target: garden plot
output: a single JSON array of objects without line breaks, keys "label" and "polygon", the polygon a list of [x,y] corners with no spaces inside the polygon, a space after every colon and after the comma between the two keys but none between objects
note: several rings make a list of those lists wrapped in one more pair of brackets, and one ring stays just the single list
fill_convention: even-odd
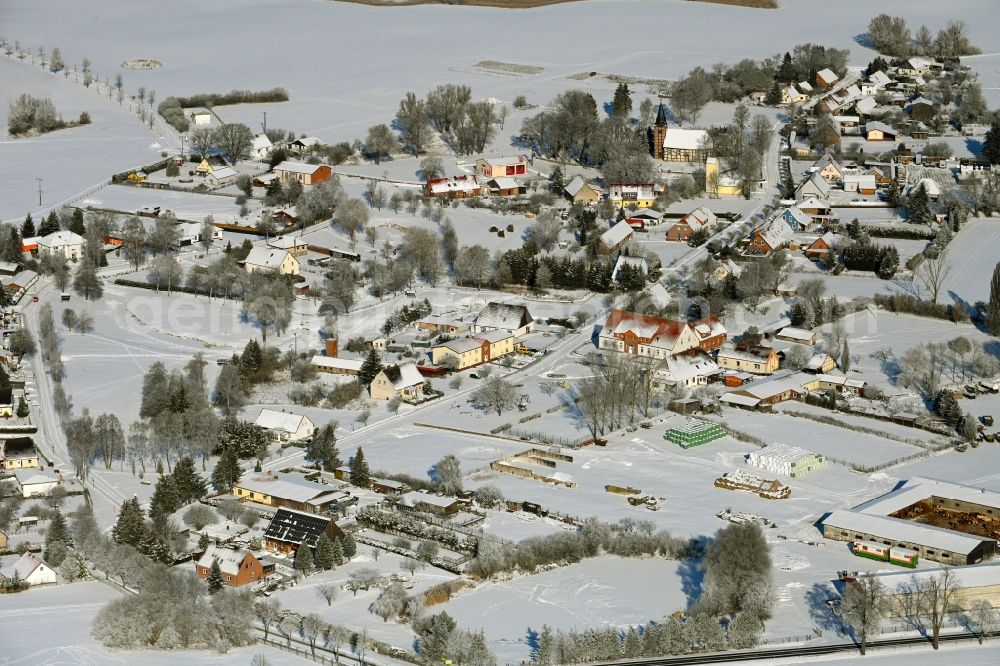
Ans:
[{"label": "garden plot", "polygon": [[870,467],[920,452],[921,448],[872,435],[853,432],[847,429],[781,414],[766,414],[729,410],[726,416],[726,425],[772,443],[778,442],[800,446],[830,458]]},{"label": "garden plot", "polygon": [[406,580],[404,586],[408,594],[413,595],[421,593],[431,586],[455,579],[454,574],[432,567],[418,569],[413,576],[403,570],[404,557],[382,551],[377,560],[373,558],[370,547],[359,544],[358,554],[348,563],[329,571],[317,573],[300,580],[295,586],[275,592],[273,596],[282,602],[282,606],[303,615],[313,612],[317,613],[327,622],[344,625],[356,631],[367,630],[370,637],[405,649],[411,648],[414,637],[411,627],[391,621],[386,622],[369,611],[369,606],[378,596],[381,590],[358,591],[356,595],[342,588],[338,590],[337,597],[329,607],[316,588],[321,584],[332,583],[341,587],[347,582],[351,573],[363,568],[372,568],[386,576],[394,575]]},{"label": "garden plot", "polygon": [[678,571],[681,563],[660,558],[631,559],[607,556],[591,559],[543,573],[495,583],[485,583],[474,589],[461,592],[450,601],[436,608],[448,612],[462,627],[475,630],[483,629],[491,647],[502,661],[516,661],[528,658],[530,651],[529,632],[539,632],[545,623],[554,629],[570,630],[611,625],[625,627],[661,619],[674,610],[686,608],[688,603]]},{"label": "garden plot", "polygon": [[863,428],[876,430],[890,435],[889,439],[900,438],[921,442],[931,443],[941,438],[938,434],[886,421],[833,411],[817,406],[795,401],[778,404],[774,409],[778,412],[798,412],[836,419],[838,421]]}]

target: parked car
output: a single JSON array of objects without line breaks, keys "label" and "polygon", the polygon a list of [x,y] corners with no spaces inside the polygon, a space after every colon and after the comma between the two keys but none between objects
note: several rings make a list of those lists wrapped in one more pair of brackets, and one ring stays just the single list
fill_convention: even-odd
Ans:
[{"label": "parked car", "polygon": [[982,380],[979,385],[983,389],[990,392],[995,394],[1000,392],[1000,380],[992,379],[988,380]]},{"label": "parked car", "polygon": [[994,418],[990,415],[984,415],[981,417],[982,423],[986,426],[993,426],[994,422]]}]

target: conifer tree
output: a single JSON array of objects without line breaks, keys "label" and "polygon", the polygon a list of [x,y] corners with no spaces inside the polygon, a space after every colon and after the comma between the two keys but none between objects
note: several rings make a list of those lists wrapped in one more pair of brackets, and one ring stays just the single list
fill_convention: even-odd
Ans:
[{"label": "conifer tree", "polygon": [[204,497],[207,492],[207,485],[205,480],[196,470],[193,460],[188,456],[184,456],[175,464],[172,474],[173,484],[180,504],[187,504]]},{"label": "conifer tree", "polygon": [[35,226],[32,218],[29,212],[26,216],[21,228],[21,234],[22,238],[32,237],[35,236]]},{"label": "conifer tree", "polygon": [[326,425],[322,428],[315,431],[311,440],[307,445],[305,451],[305,460],[315,465],[324,471],[331,472],[342,465],[336,445],[337,440],[336,433],[337,423],[333,422]]},{"label": "conifer tree", "polygon": [[345,533],[343,537],[339,540],[345,559],[349,559],[355,556],[357,549],[357,545],[355,540],[351,534]]},{"label": "conifer tree", "polygon": [[213,559],[213,560],[207,580],[208,589],[211,594],[214,594],[222,590],[225,583],[218,559]]},{"label": "conifer tree", "polygon": [[986,313],[986,322],[987,328],[991,335],[996,336],[1000,336],[1000,262],[995,266],[990,285],[990,295]]},{"label": "conifer tree", "polygon": [[550,191],[558,196],[562,196],[563,191],[565,186],[563,173],[560,166],[556,165],[553,169],[550,175]]},{"label": "conifer tree", "polygon": [[369,352],[359,372],[358,381],[364,386],[368,386],[381,371],[383,367],[380,355],[373,347]]},{"label": "conifer tree", "polygon": [[[54,209],[49,215],[41,224],[38,230],[38,235],[43,237],[60,230],[60,223]],[[75,212],[79,212],[78,208]],[[81,214],[81,220],[82,218],[82,211]]]},{"label": "conifer tree", "polygon": [[371,483],[370,475],[368,465],[365,460],[363,450],[359,447],[351,463],[350,482],[355,486],[363,488],[369,487]]},{"label": "conifer tree", "polygon": [[224,449],[224,450],[212,474],[212,486],[218,492],[222,493],[231,491],[234,485],[238,482],[242,475],[242,469],[235,451],[231,446]]},{"label": "conifer tree", "polygon": [[306,573],[314,567],[314,560],[311,549],[307,544],[302,543],[296,552],[294,562],[294,568],[301,572]]},{"label": "conifer tree", "polygon": [[68,230],[81,236],[84,236],[86,232],[83,213],[81,209],[74,207],[68,227]]},{"label": "conifer tree", "polygon": [[200,552],[204,553],[207,549],[210,544],[210,539],[207,533],[203,532],[200,536],[198,542],[198,548]]},{"label": "conifer tree", "polygon": [[112,539],[117,543],[134,547],[138,549],[147,536],[148,530],[138,498],[134,496],[124,502],[120,509],[118,518],[112,532]]},{"label": "conifer tree", "polygon": [[[70,534],[63,514],[57,508],[53,514],[46,535],[45,548],[46,558],[52,566],[58,566],[66,554],[65,549],[72,545],[72,538]],[[55,557],[52,556],[57,553]]]},{"label": "conifer tree", "polygon": [[985,136],[982,151],[982,155],[986,160],[995,165],[1000,164],[1000,117],[993,120],[991,127]]},{"label": "conifer tree", "polygon": [[331,569],[334,565],[334,542],[325,532],[318,537],[314,560],[316,567],[325,570]]},{"label": "conifer tree", "polygon": [[335,567],[339,566],[344,563],[345,557],[341,540],[335,540],[333,544],[332,553],[332,566]]},{"label": "conifer tree", "polygon": [[166,516],[175,512],[180,506],[180,502],[172,475],[166,475],[160,477],[157,481],[150,503],[150,519],[158,515]]}]

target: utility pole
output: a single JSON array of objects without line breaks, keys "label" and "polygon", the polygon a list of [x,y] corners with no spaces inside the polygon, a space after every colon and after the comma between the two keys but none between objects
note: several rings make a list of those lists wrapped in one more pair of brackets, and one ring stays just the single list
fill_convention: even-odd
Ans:
[{"label": "utility pole", "polygon": [[182,159],[182,160],[186,161],[185,146],[186,135],[181,133],[180,137],[182,141],[181,155]]},{"label": "utility pole", "polygon": [[266,135],[267,123],[267,112],[263,110],[263,131]]},{"label": "utility pole", "polygon": [[41,186],[42,178],[38,177],[36,178],[38,190],[38,204],[41,208],[42,204],[42,193],[43,191]]}]

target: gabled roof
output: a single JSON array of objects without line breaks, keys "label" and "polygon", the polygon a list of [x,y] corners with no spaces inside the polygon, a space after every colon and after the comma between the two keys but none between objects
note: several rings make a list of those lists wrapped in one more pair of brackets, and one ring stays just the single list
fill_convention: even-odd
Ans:
[{"label": "gabled roof", "polygon": [[709,316],[690,324],[691,328],[701,341],[720,336],[727,336],[727,331],[718,317],[714,316]]},{"label": "gabled roof", "polygon": [[476,317],[475,324],[476,328],[493,328],[513,331],[528,325],[534,321],[526,306],[522,305],[493,302],[489,302]]},{"label": "gabled roof", "polygon": [[317,137],[302,137],[292,142],[291,141],[291,145],[298,145],[304,147],[309,147],[317,145],[322,145],[323,142]]},{"label": "gabled roof", "polygon": [[247,550],[238,550],[230,548],[220,547],[216,545],[209,545],[202,557],[197,561],[197,565],[206,568],[211,568],[213,561],[218,561],[221,570],[223,574],[234,576],[238,575],[241,566],[246,559],[251,553]]},{"label": "gabled roof", "polygon": [[865,130],[866,134],[871,131],[875,130],[879,130],[885,133],[896,135],[899,133],[895,129],[888,125],[879,121],[869,121],[865,126]]},{"label": "gabled roof", "polygon": [[605,323],[602,335],[623,335],[630,332],[637,337],[651,340],[655,342],[663,342],[669,345],[688,327],[687,322],[668,319],[621,310],[613,309]]},{"label": "gabled roof", "polygon": [[25,552],[17,560],[0,571],[0,577],[8,579],[13,579],[16,577],[23,581],[27,579],[39,566],[49,566],[46,562],[31,552]]},{"label": "gabled roof", "polygon": [[564,188],[565,192],[574,198],[585,186],[596,192],[600,192],[599,188],[586,182],[583,177],[578,175]]},{"label": "gabled roof", "polygon": [[256,150],[266,149],[272,147],[272,143],[265,133],[255,135],[251,143],[251,149]]},{"label": "gabled roof", "polygon": [[831,189],[830,184],[817,172],[813,172],[806,181],[799,185],[796,191],[797,194],[801,192],[805,187],[806,185],[810,183],[815,186],[823,197],[828,196]]},{"label": "gabled roof", "polygon": [[618,222],[613,226],[602,234],[599,241],[606,247],[610,248],[619,245],[632,235],[633,231],[632,227],[625,219]]},{"label": "gabled roof", "polygon": [[855,102],[855,108],[858,113],[866,115],[871,114],[874,109],[878,106],[876,100],[872,97],[863,97]]},{"label": "gabled roof", "polygon": [[476,176],[472,174],[465,175],[429,180],[428,185],[432,194],[440,194],[454,191],[463,192],[473,192],[481,190],[481,186]]},{"label": "gabled roof", "polygon": [[686,224],[695,232],[702,230],[704,228],[713,226],[717,221],[716,215],[711,211],[704,207],[698,207],[679,220],[678,224]]},{"label": "gabled roof", "polygon": [[507,176],[502,176],[498,177],[492,178],[486,183],[488,187],[492,185],[491,189],[499,189],[503,190],[510,189],[517,189],[523,187],[523,184],[515,178]]},{"label": "gabled roof", "polygon": [[484,341],[480,338],[467,337],[450,340],[436,345],[436,347],[443,347],[460,354],[482,347]]},{"label": "gabled roof", "polygon": [[338,492],[329,486],[311,481],[298,476],[269,473],[253,473],[240,480],[235,486],[243,489],[297,502],[307,502],[321,495],[332,494]]},{"label": "gabled roof", "polygon": [[256,246],[250,251],[245,260],[245,264],[248,264],[267,268],[278,269],[288,254],[286,250],[277,248]]},{"label": "gabled roof", "polygon": [[883,71],[879,70],[869,75],[868,80],[869,84],[874,87],[883,87],[891,83],[891,78]]},{"label": "gabled roof", "polygon": [[394,389],[399,390],[422,384],[424,380],[415,363],[407,363],[400,365],[392,365],[384,367],[382,372],[386,375],[386,377],[392,384]]},{"label": "gabled roof", "polygon": [[[779,219],[788,224],[788,218],[793,218],[800,226],[807,226],[812,223],[812,218],[801,210],[798,206],[783,207],[777,211],[771,216],[771,220]],[[788,228],[792,229],[790,223]]]},{"label": "gabled roof", "polygon": [[649,208],[643,208],[628,214],[628,219],[657,220],[661,219],[665,213]]},{"label": "gabled roof", "polygon": [[326,165],[320,164],[310,164],[286,160],[275,166],[273,170],[276,172],[281,171],[293,173],[298,173],[310,175],[315,173],[317,170]]},{"label": "gabled roof", "polygon": [[230,166],[223,166],[221,167],[217,167],[212,170],[210,174],[213,177],[217,179],[234,178],[239,174]]},{"label": "gabled roof", "polygon": [[664,137],[663,144],[663,148],[668,149],[691,150],[698,150],[704,148],[705,141],[709,138],[707,130],[697,129],[668,128]]},{"label": "gabled roof", "polygon": [[359,372],[365,361],[358,359],[351,359],[316,355],[312,357],[311,362],[313,366],[332,368],[346,370],[350,370],[355,372]]},{"label": "gabled roof", "polygon": [[654,122],[655,126],[666,126],[667,122],[665,110],[665,106],[662,101],[658,106],[656,118]]},{"label": "gabled roof", "polygon": [[798,203],[796,206],[799,210],[812,209],[828,209],[832,207],[828,200],[815,197],[811,197]]},{"label": "gabled roof", "polygon": [[817,77],[825,83],[829,84],[838,80],[839,77],[831,70],[829,68],[825,68],[817,72]]},{"label": "gabled roof", "polygon": [[307,417],[298,414],[263,408],[255,422],[259,426],[268,430],[278,430],[289,433],[295,433],[304,421],[310,421]]},{"label": "gabled roof", "polygon": [[836,171],[842,175],[844,174],[844,169],[834,157],[831,154],[827,153],[814,164],[814,166],[817,170],[821,170],[828,165],[832,165],[836,170]]},{"label": "gabled roof", "polygon": [[37,240],[39,245],[51,248],[67,246],[68,245],[78,245],[83,243],[83,237],[71,231],[65,230],[61,230],[50,234]]},{"label": "gabled roof", "polygon": [[665,360],[665,366],[656,372],[667,381],[680,382],[685,382],[697,377],[708,377],[721,373],[720,367],[711,359],[704,354],[693,356],[668,356]]},{"label": "gabled roof", "polygon": [[265,530],[265,537],[277,541],[299,545],[304,543],[314,548],[321,534],[325,532],[333,518],[291,510],[284,508],[279,508]]},{"label": "gabled roof", "polygon": [[400,499],[401,503],[407,507],[414,508],[420,504],[425,504],[442,508],[448,508],[455,504],[458,500],[451,497],[442,497],[428,493],[424,493],[417,491],[411,491],[404,494]]},{"label": "gabled roof", "polygon": [[41,472],[36,469],[29,469],[16,469],[13,473],[18,484],[22,487],[30,485],[35,485],[47,483],[54,483],[59,480],[55,477],[51,476]]},{"label": "gabled roof", "polygon": [[526,159],[522,154],[517,156],[510,157],[502,156],[483,156],[477,159],[484,161],[491,167],[504,166],[514,164],[526,163]]}]

